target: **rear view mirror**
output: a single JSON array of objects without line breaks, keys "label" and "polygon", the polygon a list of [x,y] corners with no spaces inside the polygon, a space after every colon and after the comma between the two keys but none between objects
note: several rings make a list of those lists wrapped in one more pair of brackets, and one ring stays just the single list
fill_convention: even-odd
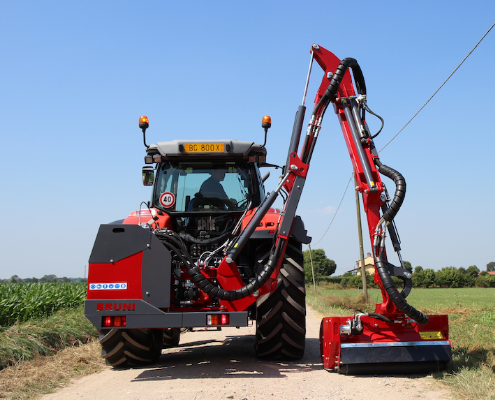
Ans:
[{"label": "rear view mirror", "polygon": [[144,166],[142,170],[142,175],[143,185],[146,186],[152,186],[154,182],[154,171],[152,166]]}]

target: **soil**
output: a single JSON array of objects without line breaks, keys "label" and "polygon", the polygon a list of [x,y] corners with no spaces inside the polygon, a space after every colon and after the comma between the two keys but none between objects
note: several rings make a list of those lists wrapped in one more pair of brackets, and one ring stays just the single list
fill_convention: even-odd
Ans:
[{"label": "soil", "polygon": [[158,363],[148,368],[120,370],[107,368],[101,372],[80,379],[55,393],[43,396],[42,400],[62,399],[66,400],[79,399],[168,399],[181,400],[236,399],[240,400],[267,399],[297,399],[382,400],[388,398],[419,399],[451,399],[451,394],[430,376],[422,375],[398,376],[347,376],[324,370],[321,363],[318,340],[321,317],[308,307],[306,353],[301,360],[293,362],[269,362],[256,359],[253,348],[255,328],[225,328],[221,330],[197,330],[181,334],[181,345],[172,349],[165,349]]}]

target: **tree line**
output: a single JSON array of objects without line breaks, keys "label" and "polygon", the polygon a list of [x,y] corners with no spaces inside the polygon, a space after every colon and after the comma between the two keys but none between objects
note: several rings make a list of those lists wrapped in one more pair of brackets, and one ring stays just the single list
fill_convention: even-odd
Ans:
[{"label": "tree line", "polygon": [[[424,269],[420,266],[413,268],[410,262],[404,260],[404,267],[412,273],[412,279],[413,287],[428,288],[451,288],[474,287],[495,287],[495,275],[491,275],[487,272],[495,271],[495,262],[489,262],[486,266],[486,271],[481,271],[475,264],[466,268],[462,267],[458,268],[452,266],[446,267],[436,271],[430,268]],[[337,266],[335,262],[327,257],[323,249],[316,249],[311,251],[316,283],[327,282],[338,284],[346,288],[357,288],[362,287],[362,277],[353,275],[350,271],[340,276],[335,277],[331,276],[335,271]],[[306,283],[313,283],[313,276],[311,264],[310,250],[303,251],[304,257],[304,266]],[[377,287],[372,274],[367,274],[366,278],[368,287],[375,288]],[[393,277],[394,280],[399,287],[402,284],[401,279]]]},{"label": "tree line", "polygon": [[30,278],[21,278],[17,275],[14,275],[7,279],[0,279],[0,283],[36,283],[40,282],[43,283],[66,282],[87,282],[87,278],[70,278],[64,277],[60,278],[53,274],[48,275],[44,275],[43,277],[39,278],[34,277]]}]

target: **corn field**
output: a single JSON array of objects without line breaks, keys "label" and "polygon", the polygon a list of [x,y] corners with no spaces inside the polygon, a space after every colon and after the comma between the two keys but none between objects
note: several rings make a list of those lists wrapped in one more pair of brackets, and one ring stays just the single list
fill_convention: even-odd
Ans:
[{"label": "corn field", "polygon": [[86,283],[6,283],[0,285],[0,326],[3,327],[11,326],[17,322],[23,322],[33,319],[39,319],[47,317],[61,309],[78,307],[83,304],[86,296]]}]

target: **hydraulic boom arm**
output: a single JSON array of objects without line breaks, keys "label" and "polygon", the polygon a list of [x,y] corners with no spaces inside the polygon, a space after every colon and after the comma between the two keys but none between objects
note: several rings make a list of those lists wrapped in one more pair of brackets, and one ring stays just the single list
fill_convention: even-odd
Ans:
[{"label": "hydraulic boom arm", "polygon": [[[406,186],[405,181],[401,174],[381,163],[365,118],[366,110],[370,111],[366,102],[366,86],[363,74],[356,60],[351,58],[339,59],[332,53],[314,43],[311,50],[311,59],[302,102],[297,111],[290,142],[287,160],[280,183],[276,190],[269,195],[257,210],[251,222],[237,240],[223,261],[219,271],[221,283],[228,281],[232,288],[232,280],[237,279],[239,288],[244,291],[245,296],[239,295],[238,299],[244,299],[244,305],[254,301],[253,292],[269,284],[277,274],[291,233],[296,211],[305,182],[312,156],[326,111],[331,102],[338,117],[353,167],[358,190],[362,194],[375,261],[376,271],[374,279],[382,291],[383,303],[377,304],[376,313],[392,318],[406,315],[421,324],[428,323],[428,317],[410,306],[405,300],[411,289],[411,274],[404,268],[400,253],[400,245],[393,221],[404,199]],[[256,281],[248,288],[243,288],[236,272],[235,259],[254,230],[273,203],[282,189],[287,193],[279,229],[270,259]],[[315,105],[310,118],[302,146],[300,145],[305,111],[305,100],[314,59],[325,72],[314,101]],[[386,228],[387,228],[395,250],[398,254],[402,266],[396,267],[388,262],[385,246]],[[381,179],[380,173],[393,180],[396,186],[393,198],[389,199],[386,188]],[[391,276],[397,276],[404,281],[404,288],[400,294],[397,290]],[[236,299],[226,299],[229,308],[236,309],[231,301]],[[354,84],[350,74],[349,69],[353,72]],[[296,152],[301,147],[299,156]]]}]

